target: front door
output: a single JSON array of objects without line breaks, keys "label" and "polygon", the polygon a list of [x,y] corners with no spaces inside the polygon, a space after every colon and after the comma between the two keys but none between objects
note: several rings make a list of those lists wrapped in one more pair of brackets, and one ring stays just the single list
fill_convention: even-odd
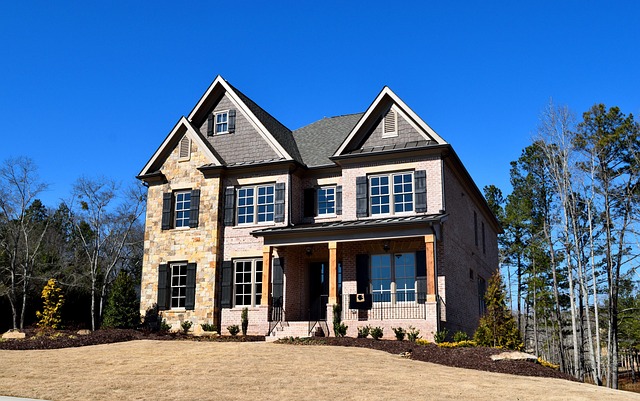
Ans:
[{"label": "front door", "polygon": [[312,262],[309,266],[309,318],[311,321],[326,320],[326,309],[328,301],[329,289],[328,262]]}]

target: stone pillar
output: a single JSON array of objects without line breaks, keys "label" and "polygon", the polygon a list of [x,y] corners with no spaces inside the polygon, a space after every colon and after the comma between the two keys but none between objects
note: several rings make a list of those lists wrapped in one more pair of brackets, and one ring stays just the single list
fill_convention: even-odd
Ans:
[{"label": "stone pillar", "polygon": [[271,274],[272,252],[272,246],[263,246],[263,262],[262,285],[262,291],[261,306],[269,306],[271,303]]},{"label": "stone pillar", "polygon": [[427,302],[436,302],[437,288],[436,257],[435,252],[436,250],[435,237],[432,233],[428,235],[425,235],[426,263],[426,282],[427,298]]},{"label": "stone pillar", "polygon": [[337,267],[338,263],[337,258],[337,241],[332,241],[328,243],[329,255],[329,291],[328,304],[334,305],[338,303],[338,271]]}]

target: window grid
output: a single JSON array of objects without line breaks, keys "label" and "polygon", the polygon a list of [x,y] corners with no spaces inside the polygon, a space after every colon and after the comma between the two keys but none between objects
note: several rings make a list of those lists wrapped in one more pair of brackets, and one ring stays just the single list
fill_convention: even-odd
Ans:
[{"label": "window grid", "polygon": [[238,307],[253,306],[260,305],[262,296],[262,280],[263,262],[259,259],[254,260],[243,260],[235,261],[234,296],[234,305]]},{"label": "window grid", "polygon": [[275,199],[274,192],[274,188],[273,184],[268,186],[262,186],[257,188],[258,192],[257,206],[258,214],[258,223],[265,222],[270,222],[274,221]]},{"label": "window grid", "polygon": [[216,134],[220,134],[227,133],[228,131],[228,112],[224,111],[226,112],[215,113],[215,132]]},{"label": "window grid", "polygon": [[335,215],[335,187],[322,187],[317,190],[318,202],[317,201],[318,208],[318,216],[329,215]]},{"label": "window grid", "polygon": [[[413,173],[409,172],[407,173],[401,173],[377,176],[371,176],[369,180],[370,192],[370,207],[371,215],[377,215],[400,214],[414,211],[413,182]],[[394,185],[389,185],[391,180]]]},{"label": "window grid", "polygon": [[190,214],[191,202],[191,191],[185,191],[183,192],[175,192],[175,227],[189,227]]},{"label": "window grid", "polygon": [[371,282],[373,298],[374,302],[398,302],[415,301],[416,297],[416,267],[415,254],[411,253],[403,253],[392,255],[388,254],[376,255],[371,255]]},{"label": "window grid", "polygon": [[275,187],[272,183],[271,185],[244,187],[238,189],[237,194],[237,221],[239,225],[270,222],[273,222],[275,215]]},{"label": "window grid", "polygon": [[416,282],[415,265],[415,255],[412,253],[405,253],[403,254],[396,254],[394,260],[395,264],[394,268],[396,288],[396,299],[398,302],[407,301],[414,301],[415,299]]},{"label": "window grid", "polygon": [[254,187],[248,187],[246,188],[240,188],[238,191],[238,206],[237,210],[238,216],[238,224],[249,224],[254,223]]},{"label": "window grid", "polygon": [[171,308],[184,308],[186,300],[186,290],[187,268],[187,264],[175,264],[171,266]]}]

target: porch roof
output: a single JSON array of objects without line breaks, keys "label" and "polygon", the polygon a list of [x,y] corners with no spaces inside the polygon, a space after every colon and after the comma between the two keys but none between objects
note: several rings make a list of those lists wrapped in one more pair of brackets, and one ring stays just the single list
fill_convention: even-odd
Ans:
[{"label": "porch roof", "polygon": [[433,214],[427,215],[409,216],[341,221],[336,221],[261,229],[251,232],[254,237],[264,237],[264,245],[276,246],[321,243],[332,241],[343,242],[367,240],[399,238],[421,236],[429,234],[435,234],[436,238],[440,239],[440,226],[447,218],[449,214]]}]

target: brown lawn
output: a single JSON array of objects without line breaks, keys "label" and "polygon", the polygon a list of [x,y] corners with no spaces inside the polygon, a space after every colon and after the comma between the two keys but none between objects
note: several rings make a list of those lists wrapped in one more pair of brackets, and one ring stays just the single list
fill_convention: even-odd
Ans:
[{"label": "brown lawn", "polygon": [[612,390],[564,380],[517,376],[449,367],[405,359],[388,353],[368,349],[319,346],[296,346],[267,343],[236,343],[139,340],[122,343],[52,350],[8,351],[0,349],[0,395],[27,397],[55,400],[212,400],[266,399],[271,400],[412,400],[498,400],[640,400],[640,394]]}]

